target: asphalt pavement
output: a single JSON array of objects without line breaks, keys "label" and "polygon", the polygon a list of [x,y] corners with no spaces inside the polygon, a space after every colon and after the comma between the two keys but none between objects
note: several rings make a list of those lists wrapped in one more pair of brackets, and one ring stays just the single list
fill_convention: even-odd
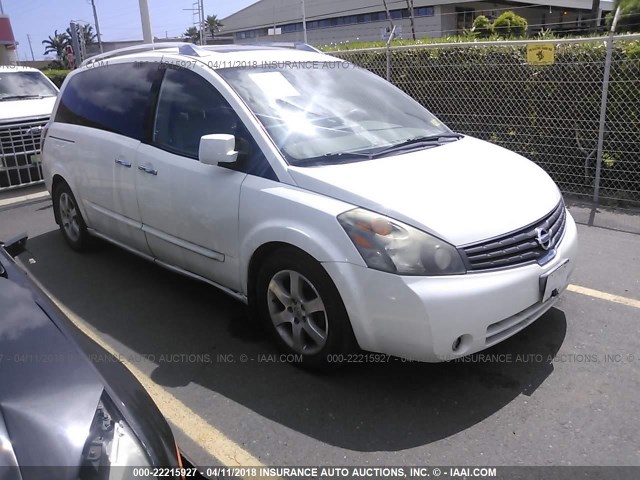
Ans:
[{"label": "asphalt pavement", "polygon": [[[600,211],[577,205],[570,208],[579,223],[580,255],[571,284],[630,299],[627,305],[571,291],[565,292],[555,307],[523,332],[467,361],[438,364],[411,363],[395,360],[379,363],[355,363],[330,374],[311,374],[281,361],[278,353],[250,321],[242,304],[209,286],[172,273],[102,242],[90,253],[78,254],[67,248],[54,222],[50,199],[0,208],[0,240],[26,231],[29,235],[28,252],[20,257],[31,272],[68,310],[88,325],[108,346],[121,354],[163,392],[205,421],[213,430],[180,423],[178,414],[171,417],[179,444],[198,465],[228,464],[213,456],[216,441],[227,441],[268,465],[640,465],[640,303],[640,218],[637,214]],[[207,439],[212,430],[222,436]]]}]

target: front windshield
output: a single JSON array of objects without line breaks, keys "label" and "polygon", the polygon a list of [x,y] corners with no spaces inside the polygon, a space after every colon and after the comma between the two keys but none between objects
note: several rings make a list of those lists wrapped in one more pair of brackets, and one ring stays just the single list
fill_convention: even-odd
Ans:
[{"label": "front windshield", "polygon": [[408,141],[453,133],[418,103],[378,76],[343,61],[326,62],[313,62],[313,68],[299,68],[295,62],[250,68],[221,69],[217,71],[243,99],[258,118],[287,160],[291,165],[332,164],[366,159],[377,153]]},{"label": "front windshield", "polygon": [[40,72],[34,71],[32,72],[0,72],[0,100],[10,100],[12,99],[49,97],[57,95],[57,91]]}]

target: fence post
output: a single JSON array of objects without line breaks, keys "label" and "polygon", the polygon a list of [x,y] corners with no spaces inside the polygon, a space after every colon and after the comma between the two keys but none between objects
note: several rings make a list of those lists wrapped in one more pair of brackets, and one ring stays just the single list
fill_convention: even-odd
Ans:
[{"label": "fence post", "polygon": [[386,43],[386,80],[390,82],[391,80],[391,49],[390,45],[395,35],[396,26],[394,25],[390,33],[389,38]]},{"label": "fence post", "polygon": [[620,11],[620,6],[616,11],[607,42],[607,47],[605,61],[605,66],[603,80],[603,87],[601,101],[600,116],[598,138],[596,162],[596,169],[594,183],[594,188],[593,201],[596,205],[599,201],[601,170],[604,138],[605,134],[607,101],[609,84],[610,72],[613,48],[615,29],[618,19]]}]

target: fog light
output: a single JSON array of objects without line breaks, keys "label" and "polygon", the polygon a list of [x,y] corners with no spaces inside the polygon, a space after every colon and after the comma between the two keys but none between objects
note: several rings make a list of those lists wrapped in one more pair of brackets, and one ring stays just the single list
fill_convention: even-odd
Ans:
[{"label": "fog light", "polygon": [[452,346],[452,350],[455,352],[459,349],[462,343],[462,336],[461,336],[457,338],[456,338],[453,343]]}]

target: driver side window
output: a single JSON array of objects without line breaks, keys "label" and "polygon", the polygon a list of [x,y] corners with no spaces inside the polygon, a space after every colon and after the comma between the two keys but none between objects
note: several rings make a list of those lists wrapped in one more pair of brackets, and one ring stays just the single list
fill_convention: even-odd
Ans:
[{"label": "driver side window", "polygon": [[153,144],[158,147],[183,156],[197,159],[200,139],[203,135],[216,133],[237,135],[241,122],[231,107],[217,90],[203,78],[196,74],[184,69],[167,69],[163,79],[159,94],[153,132]]}]

